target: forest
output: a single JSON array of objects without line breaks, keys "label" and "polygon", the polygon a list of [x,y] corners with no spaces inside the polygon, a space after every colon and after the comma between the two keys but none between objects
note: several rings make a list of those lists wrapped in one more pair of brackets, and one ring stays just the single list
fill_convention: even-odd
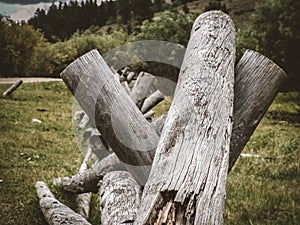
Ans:
[{"label": "forest", "polygon": [[[94,0],[84,2],[73,1],[66,3],[53,4],[48,11],[38,9],[33,18],[26,22],[15,22],[1,15],[0,26],[0,77],[30,76],[58,77],[60,72],[72,61],[88,51],[95,48],[104,53],[113,48],[129,42],[148,39],[169,41],[180,44],[185,47],[189,38],[189,34],[193,19],[199,14],[189,12],[189,0],[174,0],[170,5],[161,0],[128,0],[106,1],[99,5]],[[257,4],[247,26],[237,29],[238,58],[242,55],[243,51],[248,48],[258,51],[272,59],[282,67],[289,76],[289,80],[283,89],[299,90],[299,68],[296,60],[300,58],[300,24],[296,21],[300,21],[300,2],[291,0],[265,0]],[[145,64],[133,65],[138,71],[142,67],[147,69],[154,73],[174,73],[173,69],[162,65],[154,67]],[[226,1],[208,1],[203,11],[218,9],[230,14],[230,10],[226,6]]]}]

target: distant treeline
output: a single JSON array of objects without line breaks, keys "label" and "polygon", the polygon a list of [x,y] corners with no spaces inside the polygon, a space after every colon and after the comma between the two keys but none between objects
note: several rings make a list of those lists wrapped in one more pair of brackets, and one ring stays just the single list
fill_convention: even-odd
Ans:
[{"label": "distant treeline", "polygon": [[[57,76],[67,65],[78,57],[92,49],[98,49],[102,54],[118,46],[131,42],[142,40],[162,40],[180,44],[185,47],[189,39],[193,18],[192,14],[187,14],[188,8],[183,6],[184,13],[177,12],[175,5],[181,3],[185,5],[186,1],[176,0],[169,6],[164,6],[163,1],[139,0],[117,0],[115,1],[107,1],[99,6],[92,1],[84,3],[72,2],[68,4],[53,5],[48,12],[38,10],[35,17],[31,19],[29,23],[17,23],[5,17],[0,17],[0,77],[17,76]],[[253,49],[272,59],[286,71],[288,78],[284,88],[288,90],[300,90],[300,71],[299,67],[300,51],[300,7],[300,1],[290,0],[265,0],[257,6],[256,10],[252,17],[250,26],[237,31],[237,59],[241,56],[245,49]],[[136,71],[143,69],[158,75],[163,74],[173,74],[178,73],[174,69],[163,65],[153,65],[148,62],[140,65],[134,65]],[[227,6],[216,0],[208,3],[204,10],[219,9],[227,12]],[[130,57],[134,56],[126,56],[124,52],[119,52],[116,56],[116,62],[120,60],[117,56]],[[153,19],[154,13],[163,9],[170,6],[170,10],[158,13]],[[99,30],[103,24],[108,25],[106,29]],[[165,52],[155,52],[154,54],[163,55]],[[123,24],[116,28],[112,24]],[[174,57],[170,55],[165,57]]]},{"label": "distant treeline", "polygon": [[[70,37],[77,30],[84,30],[93,25],[101,27],[105,25],[114,23],[127,24],[129,29],[129,34],[131,31],[131,25],[138,25],[144,20],[152,18],[155,12],[161,11],[173,6],[164,3],[164,0],[113,0],[103,1],[99,6],[96,0],[83,1],[79,2],[76,0],[65,3],[60,2],[57,6],[54,2],[47,12],[43,9],[39,9],[35,12],[35,16],[28,21],[28,23],[37,29],[41,30],[49,41],[54,42],[58,40],[64,40]],[[180,4],[192,1],[190,0],[179,0]]]},{"label": "distant treeline", "polygon": [[12,4],[36,4],[42,2],[53,2],[53,0],[1,0],[0,2]]}]

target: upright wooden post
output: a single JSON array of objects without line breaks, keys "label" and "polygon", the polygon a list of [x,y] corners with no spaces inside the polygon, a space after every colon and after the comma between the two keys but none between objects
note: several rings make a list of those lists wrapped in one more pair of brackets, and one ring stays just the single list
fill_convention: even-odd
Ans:
[{"label": "upright wooden post", "polygon": [[219,11],[211,11],[201,15],[196,19],[183,62],[173,102],[171,106],[160,138],[149,178],[144,189],[141,205],[135,225],[145,224],[222,224],[226,193],[225,189],[228,166],[230,139],[232,127],[235,48],[235,31],[233,23],[229,16]]}]

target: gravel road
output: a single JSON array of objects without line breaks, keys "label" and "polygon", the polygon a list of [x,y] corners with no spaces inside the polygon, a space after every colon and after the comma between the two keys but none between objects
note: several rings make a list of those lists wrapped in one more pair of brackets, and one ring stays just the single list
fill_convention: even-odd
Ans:
[{"label": "gravel road", "polygon": [[12,84],[19,80],[22,80],[24,84],[25,83],[41,82],[58,81],[62,81],[62,79],[58,78],[51,78],[35,77],[28,78],[26,77],[27,78],[21,77],[22,78],[17,78],[13,77],[15,78],[0,78],[0,84]]}]

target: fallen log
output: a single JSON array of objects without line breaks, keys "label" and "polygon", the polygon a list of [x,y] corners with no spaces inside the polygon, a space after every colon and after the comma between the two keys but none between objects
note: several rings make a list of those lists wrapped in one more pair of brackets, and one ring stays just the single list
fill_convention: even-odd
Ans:
[{"label": "fallen log", "polygon": [[135,73],[133,72],[129,72],[127,76],[127,81],[129,85],[130,83],[133,79],[135,75]]},{"label": "fallen log", "polygon": [[[98,130],[121,161],[136,166],[151,165],[159,137],[138,109],[122,87],[120,83],[115,80],[110,69],[96,50],[93,50],[73,62],[61,73],[61,77],[86,113],[88,113],[90,118],[94,119]],[[133,175],[137,181],[142,183],[147,179],[149,171],[142,170]]]},{"label": "fallen log", "polygon": [[39,200],[41,210],[43,214],[45,219],[49,225],[59,225],[64,224],[69,225],[67,224],[80,225],[91,225],[86,219],[79,214],[75,212],[65,205],[58,201],[49,189],[44,182],[38,181],[35,185],[40,201]]},{"label": "fallen log", "polygon": [[11,87],[4,92],[3,95],[5,97],[12,95],[12,94],[23,82],[22,80],[18,80],[18,81],[14,83]]},{"label": "fallen log", "polygon": [[145,113],[151,109],[165,99],[164,98],[164,97],[158,89],[157,91],[156,91],[148,97],[145,100],[141,108],[141,112],[144,113]]},{"label": "fallen log", "polygon": [[147,112],[144,114],[145,119],[146,118],[147,119],[151,119],[152,116],[154,116],[155,112],[154,110],[151,110]]},{"label": "fallen log", "polygon": [[136,81],[135,82],[130,95],[134,102],[138,107],[140,110],[143,103],[149,94],[150,93],[150,89],[153,83],[155,77],[154,76],[150,74],[145,72],[141,72],[138,76]]},{"label": "fallen log", "polygon": [[53,179],[53,184],[57,187],[61,188],[66,191],[79,194],[88,192],[97,193],[99,188],[98,184],[100,180],[102,180],[105,175],[110,172],[115,171],[119,171],[126,170],[124,163],[122,163],[114,153],[113,153],[101,160],[96,161],[92,166],[92,167],[71,177],[57,178]]},{"label": "fallen log", "polygon": [[193,24],[193,30],[182,65],[173,102],[168,113],[164,128],[157,148],[150,175],[143,192],[142,201],[135,224],[222,224],[226,192],[226,183],[228,166],[230,139],[232,127],[233,95],[235,48],[235,31],[233,23],[229,16],[219,11],[212,11],[200,15]]},{"label": "fallen log", "polygon": [[101,221],[103,225],[124,224],[128,225],[133,224],[133,222],[136,218],[137,210],[140,204],[141,188],[134,179],[128,172],[124,171],[117,171],[108,173],[104,176],[100,191]]}]

